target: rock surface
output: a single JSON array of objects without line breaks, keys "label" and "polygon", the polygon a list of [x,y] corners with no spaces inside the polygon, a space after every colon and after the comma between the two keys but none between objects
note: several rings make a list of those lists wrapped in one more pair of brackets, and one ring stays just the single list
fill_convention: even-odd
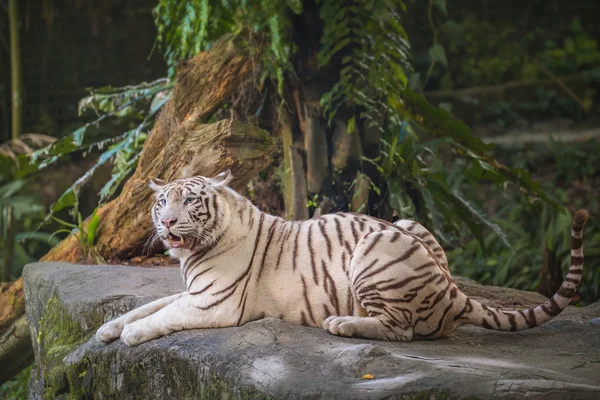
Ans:
[{"label": "rock surface", "polygon": [[[144,303],[182,290],[178,268],[145,268],[118,266],[86,266],[56,263],[39,263],[26,266],[24,275],[27,315],[31,326],[36,362],[30,383],[30,398],[158,399],[219,398],[317,398],[335,399],[424,398],[493,398],[600,399],[600,302],[584,308],[569,308],[553,321],[541,327],[516,333],[496,332],[473,327],[462,327],[453,338],[427,342],[398,343],[335,337],[320,329],[295,326],[276,319],[266,319],[235,328],[196,330],[177,333],[131,348],[118,341],[108,345],[97,342],[92,335],[103,322]],[[534,304],[544,299],[541,295],[502,288],[485,287],[460,278],[459,284],[468,295],[492,298],[491,304]],[[365,374],[372,374],[375,379],[362,379]]]}]

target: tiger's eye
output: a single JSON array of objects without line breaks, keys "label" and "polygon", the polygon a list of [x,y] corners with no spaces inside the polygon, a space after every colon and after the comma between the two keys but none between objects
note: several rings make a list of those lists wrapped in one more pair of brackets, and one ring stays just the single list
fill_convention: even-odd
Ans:
[{"label": "tiger's eye", "polygon": [[164,199],[160,199],[158,202],[159,205],[164,206],[166,204],[166,200]]},{"label": "tiger's eye", "polygon": [[189,197],[184,201],[184,205],[187,205],[191,203],[194,199],[190,197]]}]

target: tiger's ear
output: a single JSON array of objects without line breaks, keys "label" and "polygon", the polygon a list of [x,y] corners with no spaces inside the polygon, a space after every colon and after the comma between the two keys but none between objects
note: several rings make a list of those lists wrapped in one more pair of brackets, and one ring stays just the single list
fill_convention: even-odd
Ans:
[{"label": "tiger's ear", "polygon": [[162,188],[166,183],[166,182],[157,178],[150,178],[149,182],[149,186],[153,191],[157,192],[161,190]]},{"label": "tiger's ear", "polygon": [[211,178],[213,185],[217,187],[223,187],[228,185],[232,179],[233,177],[229,169]]}]

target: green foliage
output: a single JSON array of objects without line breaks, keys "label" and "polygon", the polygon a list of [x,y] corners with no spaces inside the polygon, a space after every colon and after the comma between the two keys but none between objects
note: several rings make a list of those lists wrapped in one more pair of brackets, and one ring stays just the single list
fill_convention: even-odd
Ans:
[{"label": "green foliage", "polygon": [[307,202],[306,207],[313,210],[317,208],[319,204],[319,194],[315,194],[310,198],[309,198]]},{"label": "green foliage", "polygon": [[4,383],[0,387],[0,398],[4,399],[15,400],[26,400],[28,391],[28,383],[32,366],[29,366],[20,372],[12,379]]},{"label": "green foliage", "polygon": [[[499,84],[508,81],[518,81],[531,82],[548,78],[546,70],[558,76],[596,68],[600,63],[600,50],[597,39],[583,29],[579,20],[574,18],[567,29],[550,31],[536,26],[527,33],[519,32],[512,26],[500,26],[479,18],[472,14],[466,14],[461,20],[445,20],[438,26],[433,25],[434,44],[428,51],[429,59],[417,56],[416,70],[425,70],[433,60],[438,62],[431,75],[437,82],[436,86],[440,89],[451,89]],[[446,55],[450,62],[444,63]]]},{"label": "green foliage", "polygon": [[[72,208],[74,218],[78,213],[78,197],[81,189],[101,166],[109,162],[113,163],[111,178],[100,191],[100,203],[108,200],[136,166],[148,130],[153,126],[155,116],[168,99],[173,86],[167,79],[160,79],[153,82],[119,88],[106,87],[92,90],[90,95],[79,102],[79,109],[82,114],[92,109],[99,117],[92,122],[86,124],[65,137],[58,140],[50,145],[31,154],[31,163],[38,169],[42,169],[73,153],[83,151],[84,155],[97,150],[102,151],[96,163],[67,190],[61,196],[51,207],[45,221],[50,221],[53,214],[66,208]],[[116,136],[106,137],[93,130],[94,126],[111,117],[116,118],[133,127]]]},{"label": "green foliage", "polygon": [[359,106],[364,110],[360,116],[368,119],[373,125],[379,125],[380,116],[385,113],[391,124],[399,125],[402,119],[394,106],[400,101],[401,95],[407,83],[405,69],[409,69],[410,48],[406,32],[402,26],[400,13],[406,9],[405,2],[400,0],[391,1],[375,0],[356,0],[349,2],[341,0],[321,1],[320,15],[324,25],[318,57],[320,67],[327,65],[337,56],[341,55],[340,79],[329,92],[323,95],[321,102],[325,114],[330,121],[341,105]]},{"label": "green foliage", "polygon": [[173,0],[160,0],[154,11],[155,21],[158,30],[157,43],[158,47],[163,50],[169,69],[169,77],[175,77],[175,65],[180,59],[192,57],[201,51],[210,48],[212,43],[227,33],[239,33],[243,27],[248,27],[257,32],[264,32],[268,34],[271,42],[270,50],[263,60],[263,66],[267,69],[265,73],[282,84],[281,75],[283,69],[291,70],[290,58],[293,50],[289,39],[290,13],[300,14],[302,10],[302,2],[297,0],[278,1],[274,0],[263,1],[231,0],[210,1],[204,0],[192,0],[184,2]]},{"label": "green foliage", "polygon": [[0,145],[0,163],[2,174],[0,178],[0,260],[2,260],[2,268],[3,276],[9,279],[20,277],[24,265],[36,260],[39,253],[56,244],[56,241],[52,241],[49,234],[38,232],[34,232],[34,228],[43,217],[44,208],[38,198],[27,193],[27,181],[21,177],[30,173],[32,169],[27,162],[27,156],[37,148],[53,142],[53,138],[39,134],[24,134],[18,139],[10,141]]},{"label": "green foliage", "polygon": [[[540,269],[544,262],[544,252],[546,248],[555,254],[564,274],[569,268],[570,256],[571,213],[558,213],[548,204],[543,202],[531,203],[519,201],[505,193],[499,193],[486,186],[472,187],[462,184],[463,191],[471,197],[479,198],[490,208],[496,208],[492,220],[511,238],[512,248],[506,248],[499,233],[489,230],[485,232],[486,253],[482,255],[478,240],[469,235],[462,235],[464,245],[447,252],[453,273],[471,278],[485,284],[514,287],[525,290],[535,290],[539,287]],[[600,151],[600,143],[593,141],[587,143],[563,145],[551,142],[547,145],[523,148],[512,146],[495,149],[497,154],[514,164],[527,166],[533,170],[538,170],[538,176],[545,184],[545,189],[554,193],[561,203],[568,204],[570,209],[587,208],[592,216],[600,213],[600,204],[597,193],[597,173],[594,165]],[[595,218],[590,218],[585,228],[584,241],[585,266],[582,281],[578,290],[583,303],[590,303],[600,298],[600,252],[594,246],[600,239],[600,225]],[[575,181],[580,189],[572,189]],[[584,183],[591,180],[590,184]]]},{"label": "green foliage", "polygon": [[95,209],[87,226],[84,223],[81,213],[77,212],[77,225],[73,224],[53,216],[52,219],[64,227],[64,228],[56,231],[53,235],[60,233],[72,234],[78,239],[81,250],[82,249],[84,261],[92,261],[98,264],[106,262],[96,249],[97,230],[100,222],[99,217],[97,213],[98,209]]},{"label": "green foliage", "polygon": [[[13,278],[20,277],[24,265],[36,261],[35,254],[39,253],[40,249],[51,247],[57,244],[57,240],[52,240],[51,235],[41,232],[34,232],[35,225],[43,218],[44,208],[36,197],[23,193],[26,184],[24,180],[13,180],[3,184],[0,176],[0,239],[0,260],[10,263],[2,267],[9,270],[9,275]],[[5,253],[12,254],[11,260],[4,260]]]},{"label": "green foliage", "polygon": [[[554,213],[562,211],[562,207],[535,183],[526,169],[506,167],[490,155],[491,147],[473,135],[468,127],[460,121],[453,118],[444,110],[430,105],[422,96],[407,89],[404,94],[403,123],[396,135],[390,128],[381,142],[379,156],[374,159],[362,158],[367,162],[373,163],[386,183],[390,206],[396,209],[400,218],[416,219],[429,226],[444,243],[456,245],[463,236],[465,227],[477,242],[485,254],[486,248],[485,232],[492,231],[497,236],[503,247],[510,248],[508,237],[500,226],[484,212],[479,199],[470,191],[465,191],[465,186],[476,186],[486,182],[493,183],[502,192],[513,188],[515,193],[527,193],[530,200],[542,200]],[[426,132],[439,137],[427,140]],[[444,162],[451,154],[452,162]]]},{"label": "green foliage", "polygon": [[[462,193],[460,184],[455,184],[456,176],[449,175],[447,166],[434,156],[444,149],[461,148],[453,139],[447,138],[420,143],[412,130],[408,128],[389,140],[382,139],[381,144],[380,155],[374,160],[363,158],[365,161],[373,163],[386,181],[390,206],[396,210],[400,219],[417,219],[431,228],[437,237],[447,244],[454,244],[462,235],[463,226],[467,228],[478,241],[485,253],[485,246],[483,231],[485,227],[490,228],[502,238],[505,246],[510,246],[502,229],[490,220],[473,199]],[[463,171],[468,169],[468,164],[483,162],[471,153],[464,153]],[[476,176],[468,174],[458,176],[476,182],[480,181]]]},{"label": "green foliage", "polygon": [[[407,82],[405,71],[408,67],[409,47],[406,33],[401,25],[400,14],[407,8],[403,0],[388,1],[380,0],[354,0],[349,2],[340,0],[317,1],[323,26],[323,32],[318,53],[318,65],[322,68],[341,61],[339,80],[328,93],[324,94],[321,101],[326,116],[331,120],[341,104],[363,108],[363,116],[378,124],[379,116],[386,112],[389,119],[400,124],[400,118],[391,105],[397,102]],[[302,2],[289,0],[251,1],[223,1],[210,2],[203,0],[183,2],[171,0],[161,0],[155,10],[155,21],[158,28],[157,44],[163,49],[172,77],[175,73],[175,63],[182,58],[189,57],[206,48],[225,33],[239,32],[242,27],[248,26],[256,32],[263,32],[268,35],[271,44],[269,51],[262,59],[263,80],[268,77],[277,82],[278,92],[282,97],[284,72],[294,73],[291,62],[296,50],[295,45],[291,40],[292,16],[303,12]]]}]

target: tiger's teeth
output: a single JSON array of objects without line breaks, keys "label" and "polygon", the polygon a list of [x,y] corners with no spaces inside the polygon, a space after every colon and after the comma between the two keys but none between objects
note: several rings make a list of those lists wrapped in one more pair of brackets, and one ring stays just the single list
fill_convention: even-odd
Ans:
[{"label": "tiger's teeth", "polygon": [[185,244],[185,240],[183,236],[181,236],[180,241],[181,245],[184,245]]}]

